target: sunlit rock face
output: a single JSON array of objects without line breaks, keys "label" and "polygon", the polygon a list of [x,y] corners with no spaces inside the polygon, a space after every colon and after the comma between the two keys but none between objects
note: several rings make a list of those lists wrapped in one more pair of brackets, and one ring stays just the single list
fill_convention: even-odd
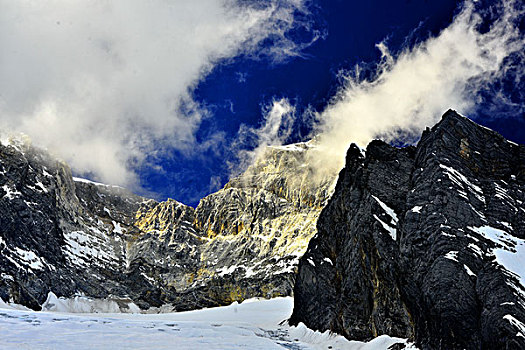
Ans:
[{"label": "sunlit rock face", "polygon": [[268,148],[245,173],[229,182],[223,189],[203,199],[196,210],[173,200],[158,202],[137,196],[121,188],[73,178],[67,165],[22,141],[9,141],[0,145],[0,206],[2,210],[0,217],[0,297],[38,309],[50,291],[61,297],[81,295],[98,298],[129,298],[140,307],[151,311],[175,309],[183,310],[222,305],[256,296],[268,297],[292,294],[295,272],[299,257],[305,252],[309,239],[316,233],[315,222],[329,195],[336,175],[316,175],[307,163],[308,153],[316,150],[310,143]]},{"label": "sunlit rock face", "polygon": [[332,330],[350,339],[365,340],[383,334],[413,339],[423,349],[525,349],[525,343],[525,205],[525,146],[506,141],[501,135],[480,126],[450,110],[437,125],[423,133],[417,147],[396,148],[377,140],[370,143],[364,153],[354,145],[348,150],[345,167],[341,172],[333,195],[319,217],[317,233],[300,262],[295,288],[295,303],[292,323],[303,322],[309,327],[323,331]]},{"label": "sunlit rock face", "polygon": [[305,251],[309,241],[316,231],[316,222],[320,212],[332,190],[331,186],[335,183],[335,175],[313,177],[313,171],[307,163],[309,152],[315,152],[315,147],[309,142],[281,147],[269,147],[245,173],[229,182],[223,189],[203,199],[195,211],[195,227],[202,232],[204,241],[201,252],[202,268],[197,280],[204,281],[209,278],[217,281],[217,286],[221,286],[221,279],[228,282],[221,287],[215,287],[218,291],[222,288],[226,288],[224,295],[229,295],[228,288],[233,288],[231,297],[227,302],[247,297],[258,296],[270,297],[288,295],[292,292],[296,267],[299,258]]},{"label": "sunlit rock face", "polygon": [[196,210],[173,201],[159,203],[145,202],[137,212],[135,226],[141,229],[142,234],[132,246],[131,268],[147,276],[157,287],[171,290],[168,300],[179,310],[227,304],[253,297],[265,297],[286,296],[292,293],[298,259],[305,251],[309,241],[316,231],[315,225],[319,214],[330,194],[335,181],[335,174],[315,174],[307,163],[310,152],[315,152],[315,147],[310,142],[280,147],[269,147],[246,172],[229,182],[223,189],[202,199]]}]

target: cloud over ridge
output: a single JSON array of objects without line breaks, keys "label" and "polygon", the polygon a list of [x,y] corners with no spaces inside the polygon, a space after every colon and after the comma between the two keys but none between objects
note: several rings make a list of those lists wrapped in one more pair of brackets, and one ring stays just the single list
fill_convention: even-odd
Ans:
[{"label": "cloud over ridge", "polygon": [[[218,62],[241,54],[251,56],[265,55],[277,61],[299,54],[301,48],[286,38],[287,31],[298,25],[308,25],[296,22],[295,14],[308,12],[303,0],[268,1],[261,5],[247,1],[205,0],[195,2],[119,0],[108,2],[100,0],[78,1],[55,0],[44,2],[0,0],[0,125],[1,129],[27,133],[34,143],[47,148],[70,163],[75,170],[104,182],[129,186],[138,186],[135,168],[164,148],[187,150],[195,145],[195,133],[207,112],[192,99],[192,90]],[[261,43],[270,37],[273,45],[263,47]]]},{"label": "cloud over ridge", "polygon": [[525,39],[517,26],[525,11],[520,1],[498,1],[489,10],[499,15],[486,30],[482,28],[483,19],[475,1],[466,1],[450,25],[434,37],[404,50],[394,57],[383,42],[377,45],[383,57],[373,78],[364,80],[359,77],[359,69],[345,76],[345,83],[323,112],[317,113],[315,130],[318,152],[312,152],[312,167],[334,172],[339,170],[344,164],[344,155],[350,143],[354,142],[364,147],[374,138],[381,138],[390,141],[412,141],[419,136],[424,127],[434,125],[448,108],[452,108],[468,116],[481,101],[483,92],[494,82],[502,78],[516,61],[508,59],[518,54],[522,72],[514,78],[519,80],[523,74],[523,57],[525,50]]}]

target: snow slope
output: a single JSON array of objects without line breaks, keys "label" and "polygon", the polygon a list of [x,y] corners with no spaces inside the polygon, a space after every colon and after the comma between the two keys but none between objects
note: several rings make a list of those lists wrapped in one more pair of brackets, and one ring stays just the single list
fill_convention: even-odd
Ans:
[{"label": "snow slope", "polygon": [[334,349],[386,349],[396,342],[407,343],[402,339],[381,336],[367,343],[348,341],[342,337],[313,331],[303,326],[291,327],[279,324],[288,318],[293,309],[293,297],[268,300],[249,299],[241,304],[234,303],[230,306],[186,312],[163,314],[78,314],[28,311],[16,309],[0,300],[0,349],[113,349],[271,349],[326,349],[330,347]]}]

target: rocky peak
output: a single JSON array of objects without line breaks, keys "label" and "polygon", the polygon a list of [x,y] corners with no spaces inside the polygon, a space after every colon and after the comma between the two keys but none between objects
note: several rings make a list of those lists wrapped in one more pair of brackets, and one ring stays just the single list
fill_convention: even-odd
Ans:
[{"label": "rocky peak", "polygon": [[523,237],[525,189],[523,181],[524,146],[513,144],[494,132],[478,125],[453,111],[448,111],[437,125],[425,131],[417,147],[396,148],[379,141],[370,142],[364,157],[354,145],[348,150],[346,167],[341,171],[334,194],[319,218],[317,235],[311,240],[307,251],[301,260],[295,290],[295,306],[291,323],[304,322],[307,326],[323,331],[328,329],[342,334],[350,339],[365,340],[383,334],[412,338],[424,349],[489,348],[524,348],[525,304],[523,282],[524,273],[519,262],[525,253]]},{"label": "rocky peak", "polygon": [[[291,295],[294,278],[294,274],[298,259],[304,252],[310,239],[315,233],[315,223],[322,207],[331,192],[335,176],[313,177],[312,172],[307,163],[309,152],[315,151],[315,146],[309,142],[279,147],[269,147],[246,172],[233,179],[221,190],[204,198],[195,210],[195,226],[206,238],[203,243],[201,254],[202,266],[197,280],[216,279],[228,279],[226,295],[232,295],[231,289],[235,290],[232,301],[255,295],[272,296]],[[258,287],[254,288],[253,280],[257,280]]]},{"label": "rocky peak", "polygon": [[244,173],[230,181],[224,188],[255,188],[264,190],[286,200],[297,207],[309,207],[322,208],[331,194],[331,186],[334,182],[334,174],[318,174],[317,169],[313,168],[309,161],[312,154],[317,151],[314,140],[283,146],[269,146]]}]

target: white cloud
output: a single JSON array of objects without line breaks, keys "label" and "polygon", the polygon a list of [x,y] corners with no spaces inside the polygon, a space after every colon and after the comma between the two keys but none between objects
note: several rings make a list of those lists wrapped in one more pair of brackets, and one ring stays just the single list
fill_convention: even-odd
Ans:
[{"label": "white cloud", "polygon": [[[231,175],[237,175],[243,171],[265,152],[268,146],[276,146],[284,144],[292,132],[296,109],[287,99],[283,98],[274,100],[262,109],[263,119],[259,127],[249,127],[245,125],[241,125],[238,135],[238,144],[234,144],[232,148],[243,147],[236,152],[237,157],[236,163],[230,165],[230,169]],[[245,150],[246,145],[251,145],[250,150]]]},{"label": "white cloud", "polygon": [[474,110],[483,89],[503,75],[508,69],[506,58],[515,54],[524,55],[524,38],[515,25],[517,19],[523,16],[523,7],[519,2],[507,1],[499,3],[500,17],[488,31],[480,32],[479,27],[480,20],[473,3],[467,1],[463,10],[457,15],[452,24],[439,34],[412,48],[405,50],[396,57],[392,57],[384,43],[377,45],[383,56],[383,62],[379,65],[375,79],[363,80],[347,74],[345,85],[325,110],[317,115],[318,124],[316,130],[319,149],[311,163],[322,162],[322,169],[326,169],[331,165],[332,171],[336,171],[343,166],[345,152],[352,141],[364,146],[376,136],[388,140],[410,139],[419,134],[425,126],[434,125],[448,108],[452,108],[465,115]]},{"label": "white cloud", "polygon": [[257,137],[257,143],[258,145],[256,149],[263,149],[268,146],[277,145],[281,145],[290,135],[295,111],[295,107],[291,105],[287,99],[281,98],[283,99],[272,101],[271,105],[267,106],[263,111],[264,119],[264,123],[260,128],[255,130]]},{"label": "white cloud", "polygon": [[[174,147],[180,150],[191,149],[195,143],[194,134],[206,112],[192,100],[191,89],[221,60],[240,55],[269,55],[278,61],[298,53],[299,48],[285,38],[286,31],[295,26],[294,11],[306,11],[302,0],[272,1],[263,6],[224,0],[174,1],[104,0],[78,1],[55,0],[49,1],[18,1],[0,0],[0,125],[3,130],[21,131],[31,136],[34,143],[46,147],[69,162],[77,172],[90,174],[100,181],[130,186],[136,184],[135,167],[164,147]],[[275,46],[262,50],[259,43],[271,36]]]}]

